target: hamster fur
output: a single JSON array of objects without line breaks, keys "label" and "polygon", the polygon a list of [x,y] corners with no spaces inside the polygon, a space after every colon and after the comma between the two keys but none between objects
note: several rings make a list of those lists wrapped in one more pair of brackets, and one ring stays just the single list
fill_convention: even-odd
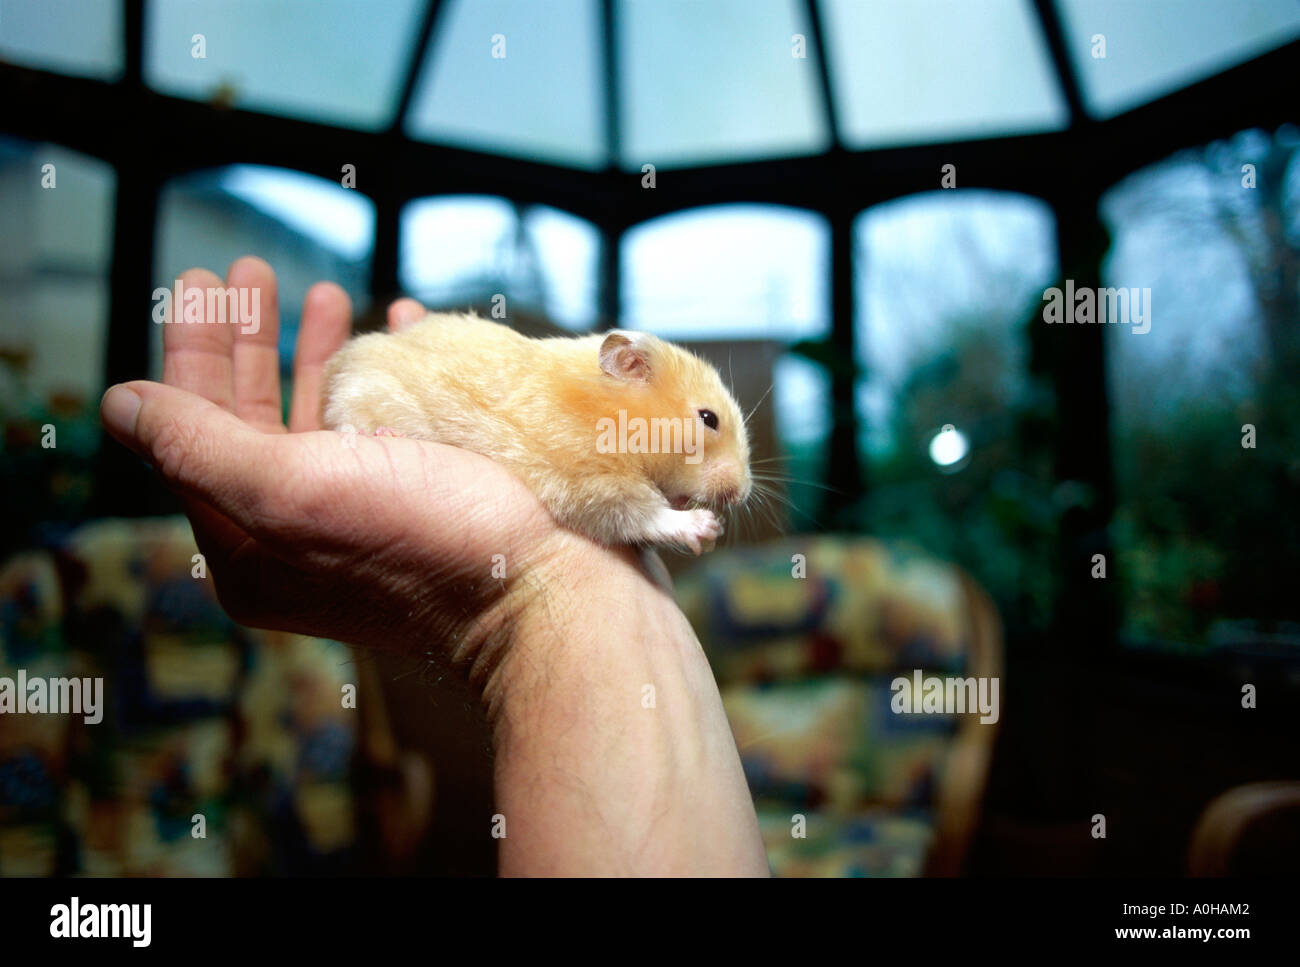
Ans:
[{"label": "hamster fur", "polygon": [[[646,333],[619,330],[580,337],[528,338],[500,324],[469,315],[435,313],[401,332],[367,334],[351,340],[332,357],[325,370],[323,424],[330,429],[400,436],[458,446],[491,458],[520,476],[560,524],[606,544],[683,545],[697,554],[710,548],[723,529],[717,514],[727,506],[744,503],[752,489],[747,431],[742,413],[714,367],[689,352]],[[619,449],[643,452],[607,452],[597,441],[614,426],[666,428],[665,418],[679,418],[681,431],[671,447],[655,447],[654,433]]]}]

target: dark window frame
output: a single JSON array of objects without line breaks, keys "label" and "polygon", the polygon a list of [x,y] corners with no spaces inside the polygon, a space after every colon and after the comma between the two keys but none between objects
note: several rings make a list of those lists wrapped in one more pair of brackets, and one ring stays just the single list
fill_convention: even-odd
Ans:
[{"label": "dark window frame", "polygon": [[[822,108],[833,140],[828,151],[815,155],[660,171],[654,191],[640,188],[641,173],[618,168],[617,0],[601,0],[608,164],[603,171],[585,171],[414,140],[402,128],[427,51],[433,50],[443,2],[428,0],[387,130],[368,132],[169,97],[148,89],[142,78],[145,0],[124,0],[124,71],[119,81],[107,82],[0,64],[0,103],[7,105],[3,133],[60,145],[109,162],[118,173],[105,378],[111,384],[149,373],[148,315],[159,196],[162,186],[176,175],[238,163],[287,168],[337,181],[343,164],[356,165],[358,187],[377,207],[370,296],[379,304],[398,295],[399,218],[404,204],[431,195],[488,194],[567,211],[594,224],[601,233],[600,325],[611,328],[619,319],[621,237],[635,224],[691,208],[734,202],[784,205],[819,212],[831,224],[830,291],[833,348],[837,358],[855,360],[853,222],[869,207],[937,187],[941,167],[956,164],[961,187],[1000,190],[1041,197],[1054,212],[1062,273],[1082,285],[1100,285],[1100,263],[1109,243],[1098,210],[1103,191],[1148,164],[1254,126],[1272,130],[1295,117],[1291,89],[1300,40],[1115,117],[1098,122],[1087,115],[1053,0],[1033,1],[1071,117],[1064,131],[857,151],[846,150],[840,138],[818,2],[805,0]],[[1071,442],[1056,451],[1058,477],[1088,484],[1099,499],[1066,519],[1059,553],[1064,573],[1085,573],[1093,553],[1110,553],[1107,529],[1115,504],[1106,391],[1104,329],[1070,330],[1069,345],[1046,351],[1058,396],[1060,437]],[[847,502],[865,489],[852,389],[860,373],[846,366],[831,373],[833,414],[827,482]],[[1078,648],[1115,647],[1118,611],[1103,582],[1068,582],[1057,627]],[[155,508],[143,468],[121,448],[105,446],[98,470],[103,513],[132,514]],[[827,524],[839,509],[834,501],[826,509]]]}]

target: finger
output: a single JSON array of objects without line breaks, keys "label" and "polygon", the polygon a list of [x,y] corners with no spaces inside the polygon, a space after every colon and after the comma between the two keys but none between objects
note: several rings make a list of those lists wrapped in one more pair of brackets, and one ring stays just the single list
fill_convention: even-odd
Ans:
[{"label": "finger", "polygon": [[216,308],[217,298],[209,299],[209,292],[222,288],[221,280],[210,271],[194,268],[183,273],[178,280],[182,294],[179,304],[173,299],[163,332],[163,381],[168,385],[194,393],[228,410],[233,409],[233,390],[232,327],[227,324],[208,324],[208,304],[211,300]]},{"label": "finger", "polygon": [[266,431],[284,431],[281,407],[280,364],[278,341],[280,325],[277,282],[274,272],[265,261],[254,257],[243,257],[234,262],[228,271],[226,283],[227,289],[237,293],[238,319],[232,319],[233,341],[233,383],[234,413],[257,428]]},{"label": "finger", "polygon": [[290,429],[294,432],[320,429],[320,413],[324,366],[330,357],[347,339],[350,333],[352,309],[351,300],[343,288],[331,283],[318,283],[309,290],[305,298],[295,351]]},{"label": "finger", "polygon": [[265,532],[267,523],[291,516],[282,503],[286,488],[277,477],[292,476],[292,469],[285,466],[284,446],[293,446],[287,437],[272,436],[255,431],[233,414],[192,393],[161,384],[137,381],[110,387],[101,402],[101,416],[106,428],[117,440],[151,463],[167,484],[185,499],[201,501],[255,537]]},{"label": "finger", "polygon": [[420,321],[427,313],[427,309],[415,299],[409,298],[404,298],[394,301],[389,307],[387,313],[387,322],[389,330],[395,332],[400,331]]}]

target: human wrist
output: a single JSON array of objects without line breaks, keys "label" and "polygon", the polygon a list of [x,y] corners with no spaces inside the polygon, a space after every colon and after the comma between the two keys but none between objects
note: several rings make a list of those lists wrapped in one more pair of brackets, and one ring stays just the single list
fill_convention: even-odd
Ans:
[{"label": "human wrist", "polygon": [[525,608],[513,623],[511,639],[484,694],[495,747],[496,808],[509,824],[509,840],[501,844],[501,870],[507,873],[766,874],[766,864],[751,801],[714,679],[694,632],[669,593],[648,574],[638,551],[579,546],[566,548],[533,575],[547,586],[544,603]]},{"label": "human wrist", "polygon": [[[660,629],[659,639],[666,637],[666,626],[678,621],[678,633],[694,637],[671,596],[666,576],[655,574],[654,565],[637,548],[607,548],[578,535],[560,529],[533,545],[501,597],[476,625],[471,679],[480,689],[490,720],[496,725],[501,713],[516,699],[537,691],[539,676],[554,680],[557,673],[587,667],[598,652],[621,650],[626,656],[647,646],[652,636],[635,633],[649,625]],[[617,635],[604,633],[617,628]]]}]

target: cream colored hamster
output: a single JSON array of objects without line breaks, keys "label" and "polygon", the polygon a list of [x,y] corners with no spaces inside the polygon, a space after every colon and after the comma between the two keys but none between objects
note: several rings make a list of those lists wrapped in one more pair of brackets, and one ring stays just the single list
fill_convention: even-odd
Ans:
[{"label": "cream colored hamster", "polygon": [[510,469],[527,484],[560,524],[606,544],[678,544],[700,554],[722,533],[721,509],[747,500],[752,489],[747,432],[743,415],[714,367],[689,352],[644,332],[616,331],[573,338],[530,339],[505,326],[470,315],[432,314],[404,331],[359,336],[340,349],[326,365],[323,422],[329,428],[439,442],[481,453]]}]

